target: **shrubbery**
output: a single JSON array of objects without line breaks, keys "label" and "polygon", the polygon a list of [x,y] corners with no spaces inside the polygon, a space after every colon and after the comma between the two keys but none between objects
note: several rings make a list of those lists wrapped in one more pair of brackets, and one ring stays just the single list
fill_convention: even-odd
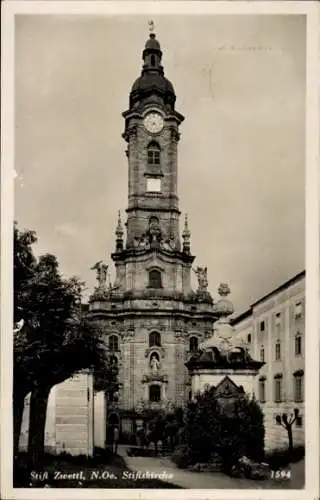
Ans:
[{"label": "shrubbery", "polygon": [[186,444],[182,444],[184,445],[178,445],[175,449],[172,455],[172,460],[177,466],[179,468],[183,469],[188,467],[191,463],[190,451],[188,445]]},{"label": "shrubbery", "polygon": [[244,394],[238,397],[223,399],[215,397],[215,389],[211,388],[197,397],[196,401],[189,404],[186,417],[185,436],[185,446],[176,448],[172,459],[179,466],[206,462],[210,462],[214,454],[218,454],[222,459],[225,470],[229,470],[240,457],[245,456],[258,461],[263,459],[264,453],[264,436],[263,413],[255,400],[249,398]]},{"label": "shrubbery", "polygon": [[276,470],[289,464],[300,461],[305,455],[305,446],[295,446],[291,452],[289,449],[278,449],[270,451],[265,453],[264,461],[268,463],[273,470]]}]

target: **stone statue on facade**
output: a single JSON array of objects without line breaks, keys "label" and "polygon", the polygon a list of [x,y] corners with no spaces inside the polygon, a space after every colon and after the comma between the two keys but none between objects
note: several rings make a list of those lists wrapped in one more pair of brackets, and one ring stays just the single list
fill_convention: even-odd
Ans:
[{"label": "stone statue on facade", "polygon": [[91,267],[91,270],[96,270],[97,273],[96,278],[98,282],[98,288],[102,289],[106,287],[107,275],[108,265],[104,264],[103,261],[98,261],[95,265]]},{"label": "stone statue on facade", "polygon": [[208,286],[207,271],[207,267],[201,267],[199,266],[195,269],[193,269],[197,277],[198,281],[198,289],[202,291],[206,291]]},{"label": "stone statue on facade", "polygon": [[174,410],[174,405],[171,399],[170,399],[167,401],[166,408],[169,413],[172,413]]},{"label": "stone statue on facade", "polygon": [[160,363],[156,355],[153,355],[151,358],[150,363],[150,367],[153,374],[157,374],[159,371],[160,367]]},{"label": "stone statue on facade", "polygon": [[143,400],[141,399],[137,402],[136,409],[137,413],[141,413],[143,412],[145,408],[145,404]]},{"label": "stone statue on facade", "polygon": [[143,235],[139,241],[138,247],[141,249],[145,249],[146,250],[150,249],[150,243],[146,235]]}]

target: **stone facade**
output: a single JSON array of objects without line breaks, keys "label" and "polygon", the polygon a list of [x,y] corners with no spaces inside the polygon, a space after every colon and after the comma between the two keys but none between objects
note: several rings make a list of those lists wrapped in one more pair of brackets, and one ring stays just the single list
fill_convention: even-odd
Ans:
[{"label": "stone facade", "polygon": [[125,120],[124,139],[127,143],[128,173],[128,193],[127,218],[124,232],[120,218],[117,225],[115,251],[111,256],[115,266],[116,274],[114,284],[108,288],[102,278],[90,299],[89,315],[93,321],[98,321],[104,332],[109,354],[117,358],[119,389],[118,400],[108,404],[108,415],[111,407],[120,416],[122,429],[128,431],[143,408],[167,408],[184,405],[190,395],[190,377],[185,365],[191,350],[213,333],[213,301],[206,289],[208,284],[199,284],[199,290],[193,291],[191,285],[191,275],[194,258],[190,251],[190,235],[187,218],[181,235],[180,230],[180,216],[177,186],[179,127],[184,117],[175,110],[175,94],[171,83],[165,78],[161,64],[162,55],[158,41],[152,33],[143,53],[144,62],[141,77],[137,79],[131,90],[128,110],[123,113]]},{"label": "stone facade", "polygon": [[267,449],[287,446],[287,433],[275,420],[276,414],[292,413],[294,408],[300,408],[300,417],[293,425],[293,438],[294,444],[304,444],[304,373],[305,359],[304,355],[305,335],[305,273],[302,272],[257,301],[246,311],[233,320],[233,325],[237,333],[237,337],[246,343],[252,356],[266,362],[255,381],[254,392],[262,407],[265,415],[266,437],[265,443]]}]

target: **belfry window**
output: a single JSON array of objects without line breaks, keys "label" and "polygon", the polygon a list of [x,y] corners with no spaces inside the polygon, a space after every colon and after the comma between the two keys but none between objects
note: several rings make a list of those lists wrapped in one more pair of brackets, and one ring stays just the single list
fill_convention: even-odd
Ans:
[{"label": "belfry window", "polygon": [[149,347],[153,347],[156,346],[160,347],[161,345],[161,336],[159,332],[151,332],[149,335]]},{"label": "belfry window", "polygon": [[148,165],[160,165],[160,146],[155,142],[151,142],[148,147],[147,152],[147,157]]},{"label": "belfry window", "polygon": [[160,270],[154,269],[150,271],[149,272],[149,288],[162,288],[162,278]]},{"label": "belfry window", "polygon": [[151,66],[154,67],[155,65],[155,55],[152,54],[151,57]]}]

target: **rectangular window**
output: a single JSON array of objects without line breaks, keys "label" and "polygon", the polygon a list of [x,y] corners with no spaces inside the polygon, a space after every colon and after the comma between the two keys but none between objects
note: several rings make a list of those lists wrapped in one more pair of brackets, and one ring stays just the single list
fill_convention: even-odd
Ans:
[{"label": "rectangular window", "polygon": [[265,352],[263,347],[261,347],[260,352],[260,360],[261,362],[265,362]]},{"label": "rectangular window", "polygon": [[301,302],[297,302],[295,305],[295,310],[294,312],[295,318],[298,318],[302,316],[302,304]]},{"label": "rectangular window", "polygon": [[294,376],[294,398],[295,402],[303,402],[304,397],[303,396],[303,376],[301,375],[297,376]]},{"label": "rectangular window", "polygon": [[250,345],[251,341],[251,336],[250,332],[247,336],[247,341]]},{"label": "rectangular window", "polygon": [[275,381],[275,402],[281,402],[282,400],[282,379],[280,378],[276,378]]},{"label": "rectangular window", "polygon": [[296,427],[302,427],[303,423],[303,419],[302,416],[298,416],[296,419]]},{"label": "rectangular window", "polygon": [[275,346],[275,358],[276,360],[280,360],[281,358],[281,346],[280,342],[277,342]]},{"label": "rectangular window", "polygon": [[298,332],[295,338],[295,355],[297,356],[302,354],[302,337],[300,333]]},{"label": "rectangular window", "polygon": [[259,399],[261,403],[264,403],[265,401],[265,380],[259,380]]},{"label": "rectangular window", "polygon": [[150,192],[161,192],[161,179],[157,178],[148,178],[147,181],[147,191]]},{"label": "rectangular window", "polygon": [[151,385],[149,388],[149,400],[152,402],[157,402],[161,401],[161,387],[158,385]]},{"label": "rectangular window", "polygon": [[265,330],[265,321],[261,321],[260,324],[260,332],[264,332]]}]

